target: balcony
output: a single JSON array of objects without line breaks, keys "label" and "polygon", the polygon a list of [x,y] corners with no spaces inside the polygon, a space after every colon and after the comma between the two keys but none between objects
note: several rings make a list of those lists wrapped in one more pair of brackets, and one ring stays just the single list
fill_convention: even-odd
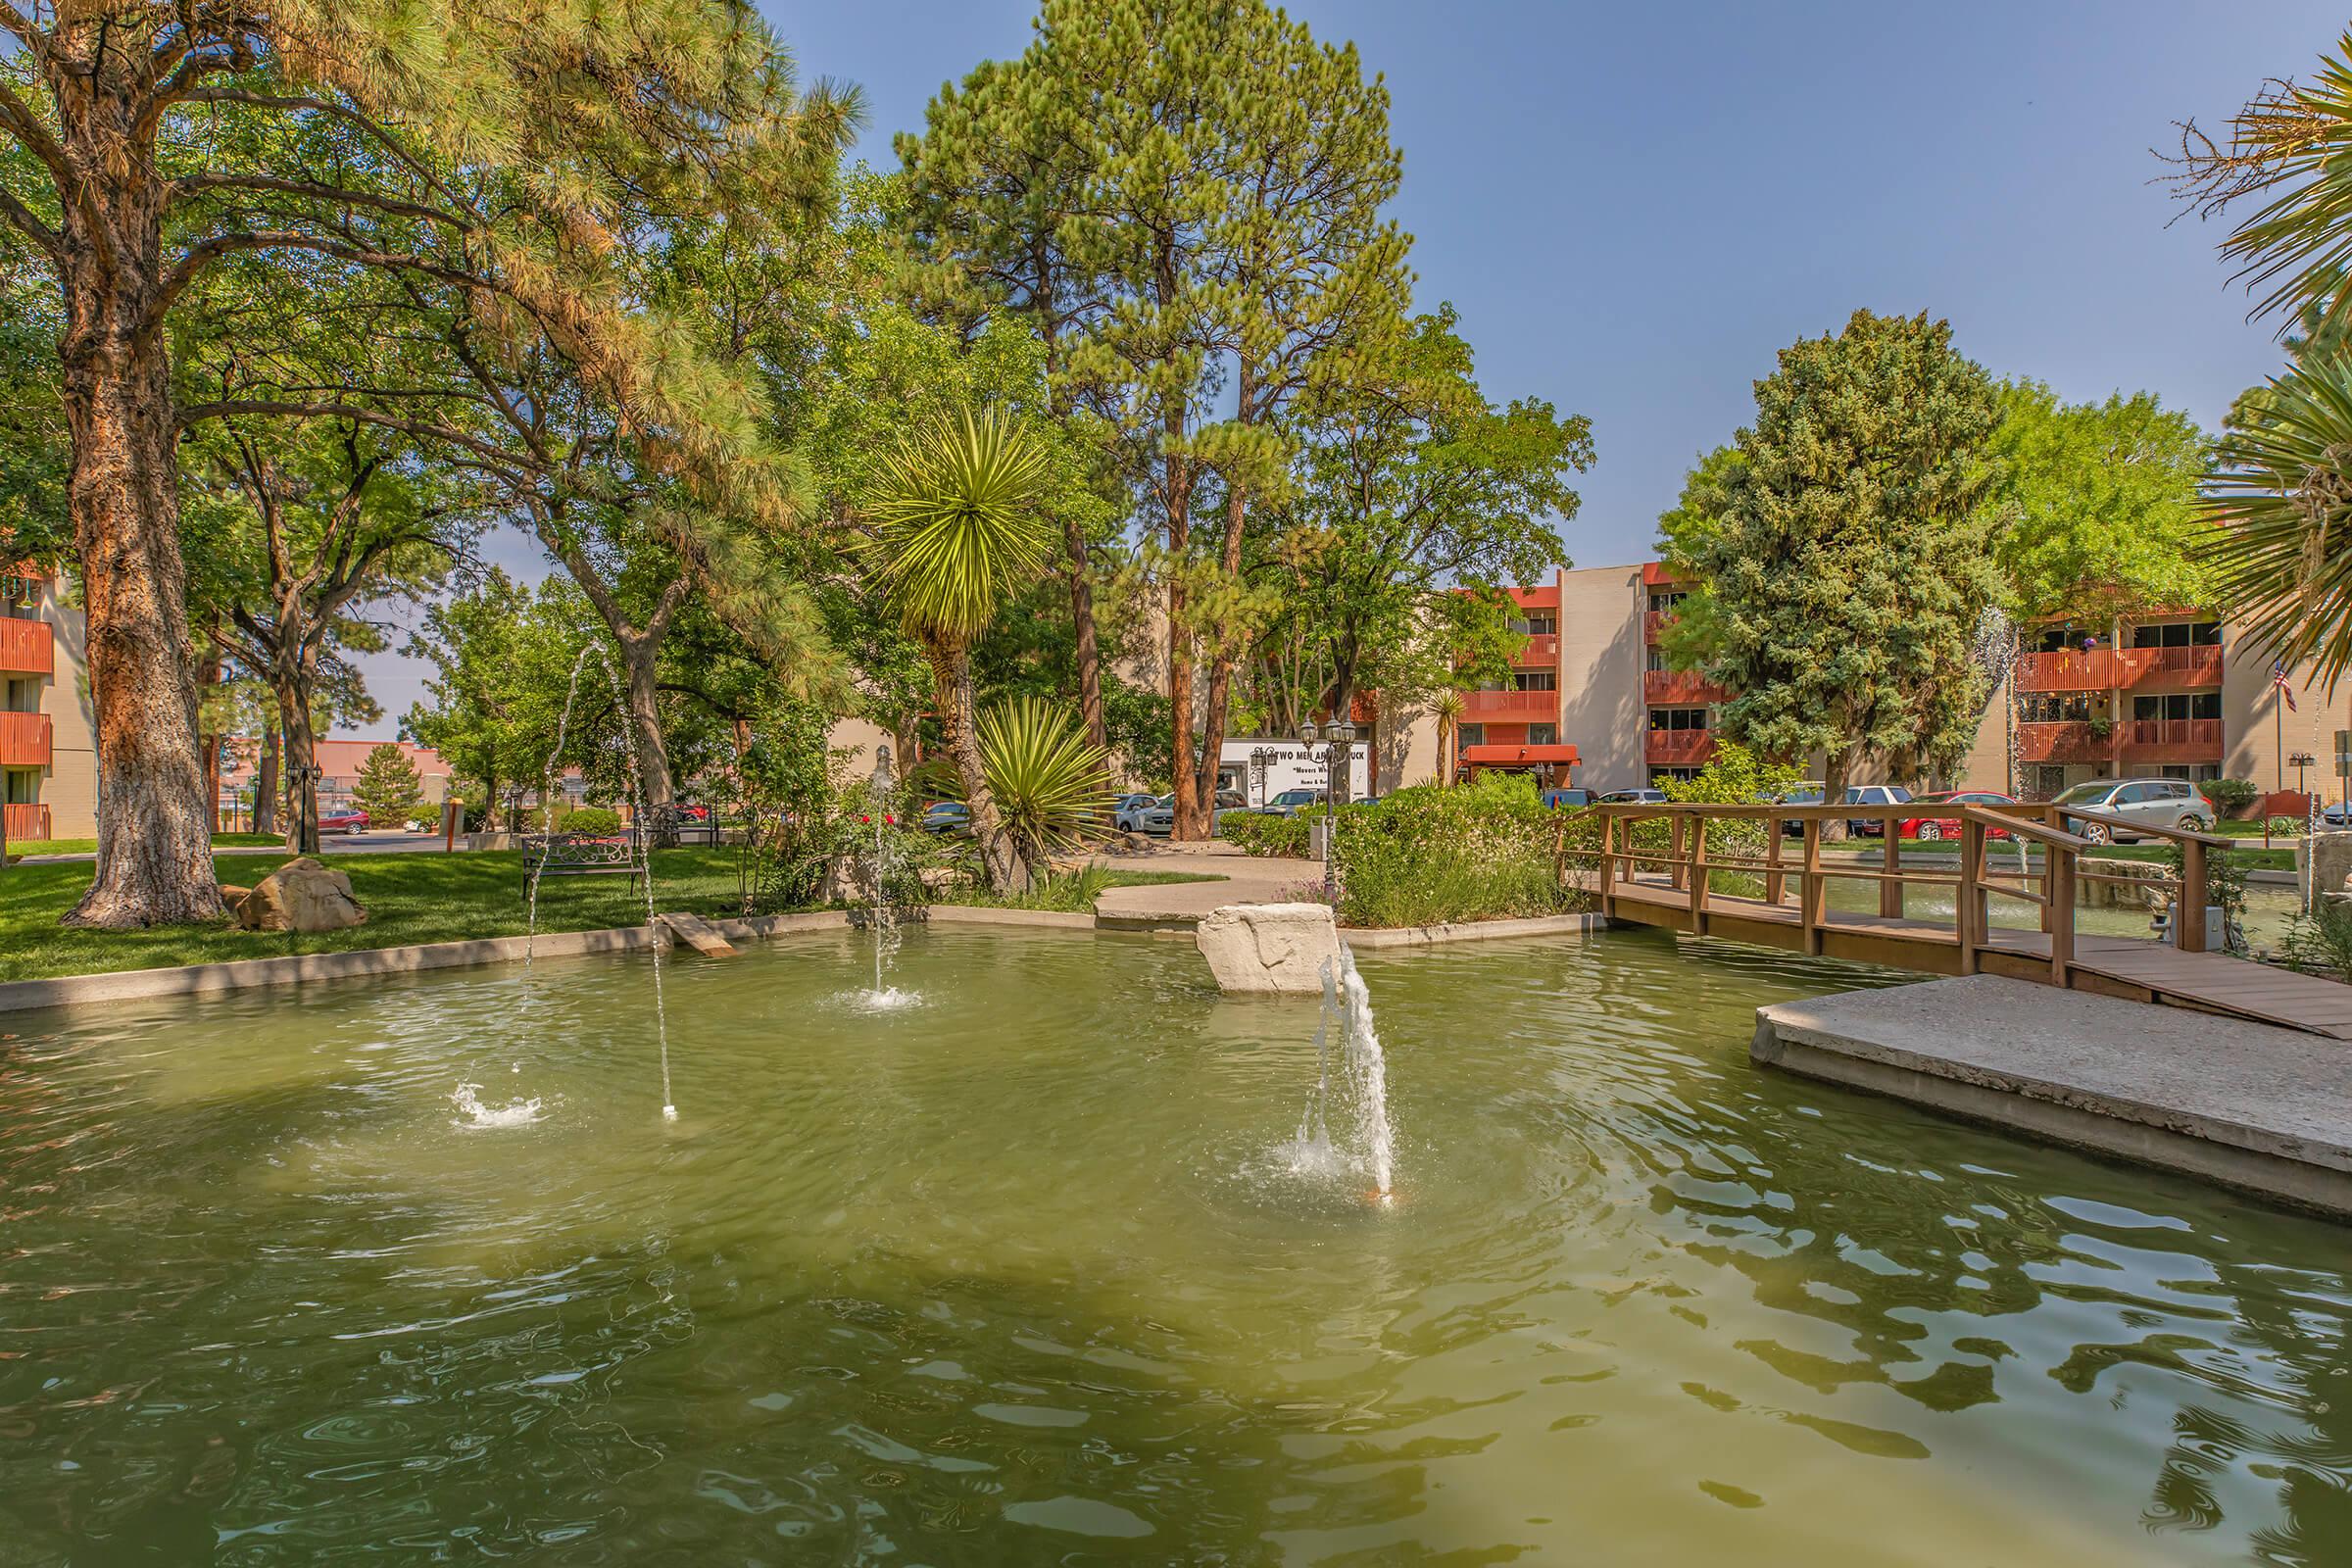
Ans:
[{"label": "balcony", "polygon": [[0,712],[0,765],[23,767],[44,767],[51,762],[52,721],[48,715],[36,713]]},{"label": "balcony", "polygon": [[0,617],[0,673],[48,675],[54,672],[53,630],[48,622],[29,618]]},{"label": "balcony", "polygon": [[2123,760],[2132,763],[2183,763],[2218,762],[2224,755],[2224,722],[2219,718],[2197,719],[2133,720],[2123,731]]},{"label": "balcony", "polygon": [[2021,655],[2012,669],[2017,691],[2031,693],[2083,693],[2150,686],[2177,688],[2219,687],[2223,677],[2223,650],[2218,644],[2189,647],[2070,650]]},{"label": "balcony", "polygon": [[1727,701],[1730,694],[1727,689],[1706,679],[1698,671],[1652,670],[1643,672],[1644,702],[1651,706],[1701,706]]},{"label": "balcony", "polygon": [[2182,647],[2119,649],[2114,654],[2118,686],[2128,689],[2143,686],[2161,686],[2169,688],[2217,688],[2223,683],[2223,648],[2218,645]]},{"label": "balcony", "polygon": [[12,844],[48,841],[51,836],[49,808],[45,804],[9,804],[0,808],[0,831],[4,831],[5,840]]},{"label": "balcony", "polygon": [[1715,739],[1711,731],[1703,730],[1669,730],[1653,729],[1646,732],[1645,760],[1649,766],[1700,766],[1712,760],[1715,750]]},{"label": "balcony", "polygon": [[1515,657],[1514,663],[1521,667],[1556,667],[1558,658],[1558,638],[1556,633],[1530,633],[1524,646]]},{"label": "balcony", "polygon": [[2020,655],[2013,666],[2013,684],[2019,692],[2085,693],[2111,690],[2116,685],[2115,650],[2101,648],[2089,650],[2069,650]]},{"label": "balcony", "polygon": [[1643,640],[1646,645],[1655,645],[1659,640],[1662,627],[1674,618],[1670,611],[1645,611],[1643,614]]},{"label": "balcony", "polygon": [[2092,763],[2113,760],[2113,737],[2096,734],[2086,721],[2055,722],[2022,722],[2017,725],[2019,760],[2023,762],[2064,763]]},{"label": "balcony", "polygon": [[1506,689],[1463,693],[1462,721],[1476,723],[1556,723],[1559,716],[1559,693],[1555,690],[1526,691]]}]

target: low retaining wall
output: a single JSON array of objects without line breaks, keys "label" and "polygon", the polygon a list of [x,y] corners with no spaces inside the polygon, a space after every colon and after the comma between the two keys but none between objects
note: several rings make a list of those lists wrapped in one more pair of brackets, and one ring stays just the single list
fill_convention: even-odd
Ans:
[{"label": "low retaining wall", "polygon": [[[0,1012],[220,993],[235,990],[368,978],[522,961],[527,953],[554,959],[674,947],[672,935],[658,925],[542,934],[533,940],[517,936],[290,956],[0,983]],[[1363,950],[1414,948],[1440,944],[1583,934],[1606,923],[1596,914],[1582,914],[1396,930],[1342,930],[1348,946]],[[970,906],[934,905],[919,917],[929,924],[1096,932],[1189,931],[1191,922],[1134,921],[1116,916]],[[713,921],[708,923],[733,944],[772,939],[807,931],[849,928],[861,920],[861,911],[826,910]]]}]

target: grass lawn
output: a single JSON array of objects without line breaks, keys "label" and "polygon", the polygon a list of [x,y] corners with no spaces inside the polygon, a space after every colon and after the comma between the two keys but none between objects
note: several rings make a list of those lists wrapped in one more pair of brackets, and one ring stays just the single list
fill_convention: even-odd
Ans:
[{"label": "grass lawn", "polygon": [[[86,839],[55,839],[38,841],[11,840],[6,848],[11,860],[25,856],[95,854],[96,840]],[[215,848],[267,848],[283,846],[284,838],[279,834],[220,833],[214,836],[212,842]]]},{"label": "grass lawn", "polygon": [[[0,872],[0,981],[523,934],[526,924],[519,852],[337,854],[325,863],[349,875],[355,897],[370,912],[367,923],[347,930],[313,934],[245,932],[226,926],[181,926],[134,932],[71,931],[56,924],[89,884],[89,863],[15,864]],[[719,917],[740,911],[734,850],[690,848],[654,852],[656,906]],[[540,888],[540,930],[566,931],[644,924],[644,897],[625,876],[549,877]],[[216,871],[222,882],[248,887],[290,858],[280,855],[217,857]],[[1183,874],[1110,871],[1092,882],[1096,892],[1105,887],[1204,879]]]}]

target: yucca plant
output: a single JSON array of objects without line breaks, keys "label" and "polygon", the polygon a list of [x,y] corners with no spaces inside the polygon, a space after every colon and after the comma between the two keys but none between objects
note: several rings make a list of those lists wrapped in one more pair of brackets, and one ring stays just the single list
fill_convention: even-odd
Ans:
[{"label": "yucca plant", "polygon": [[862,509],[883,554],[882,580],[906,631],[922,645],[931,667],[945,743],[957,770],[986,879],[994,893],[1017,891],[1026,883],[1026,862],[1004,828],[975,733],[975,696],[969,652],[1010,591],[1045,569],[1054,536],[1038,509],[1047,478],[1044,454],[1014,421],[997,410],[976,417],[967,411],[909,437],[884,461],[882,476]]},{"label": "yucca plant", "polygon": [[2217,526],[2196,551],[2213,575],[2221,604],[2234,616],[2242,616],[2256,644],[2289,666],[2314,659],[2322,683],[2332,682],[2352,662],[2352,363],[2338,359],[2302,367],[2272,380],[2261,423],[2232,431],[2218,447],[2204,499]]},{"label": "yucca plant", "polygon": [[1036,698],[1022,698],[990,710],[977,726],[986,781],[1007,837],[1029,879],[1041,880],[1049,874],[1051,856],[1101,839],[1108,830],[1113,800],[1105,752],[1088,741],[1072,712]]},{"label": "yucca plant", "polygon": [[1451,785],[1456,770],[1449,760],[1449,755],[1466,709],[1466,699],[1460,689],[1448,688],[1438,693],[1431,706],[1437,721],[1436,737],[1438,784]]}]

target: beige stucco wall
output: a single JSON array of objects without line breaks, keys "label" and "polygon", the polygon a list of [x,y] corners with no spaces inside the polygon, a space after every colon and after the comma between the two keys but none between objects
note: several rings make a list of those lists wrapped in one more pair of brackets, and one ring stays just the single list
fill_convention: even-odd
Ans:
[{"label": "beige stucco wall", "polygon": [[50,808],[51,835],[60,838],[88,838],[96,835],[95,721],[86,672],[86,624],[81,612],[58,599],[59,584],[53,580],[42,591],[38,612],[53,628],[54,651],[53,671],[41,694],[40,710],[52,722],[52,760],[40,788],[40,800]]},{"label": "beige stucco wall", "polygon": [[1559,684],[1562,696],[1559,739],[1580,749],[1575,783],[1601,791],[1644,786],[1650,781],[1645,753],[1648,720],[1642,680],[1645,659],[1642,627],[1646,603],[1640,564],[1567,570],[1559,574]]},{"label": "beige stucco wall", "polygon": [[2312,665],[2306,663],[2290,671],[2297,710],[2283,712],[2271,678],[2273,661],[2263,655],[2230,624],[2224,627],[2223,706],[2225,748],[2223,774],[2249,780],[2265,792],[2295,787],[2295,769],[2290,765],[2281,767],[2279,760],[2301,750],[2319,760],[2307,773],[2308,786],[2333,800],[2341,793],[2334,776],[2333,730],[2352,727],[2352,681],[2341,685],[2331,694],[2318,682]]}]

